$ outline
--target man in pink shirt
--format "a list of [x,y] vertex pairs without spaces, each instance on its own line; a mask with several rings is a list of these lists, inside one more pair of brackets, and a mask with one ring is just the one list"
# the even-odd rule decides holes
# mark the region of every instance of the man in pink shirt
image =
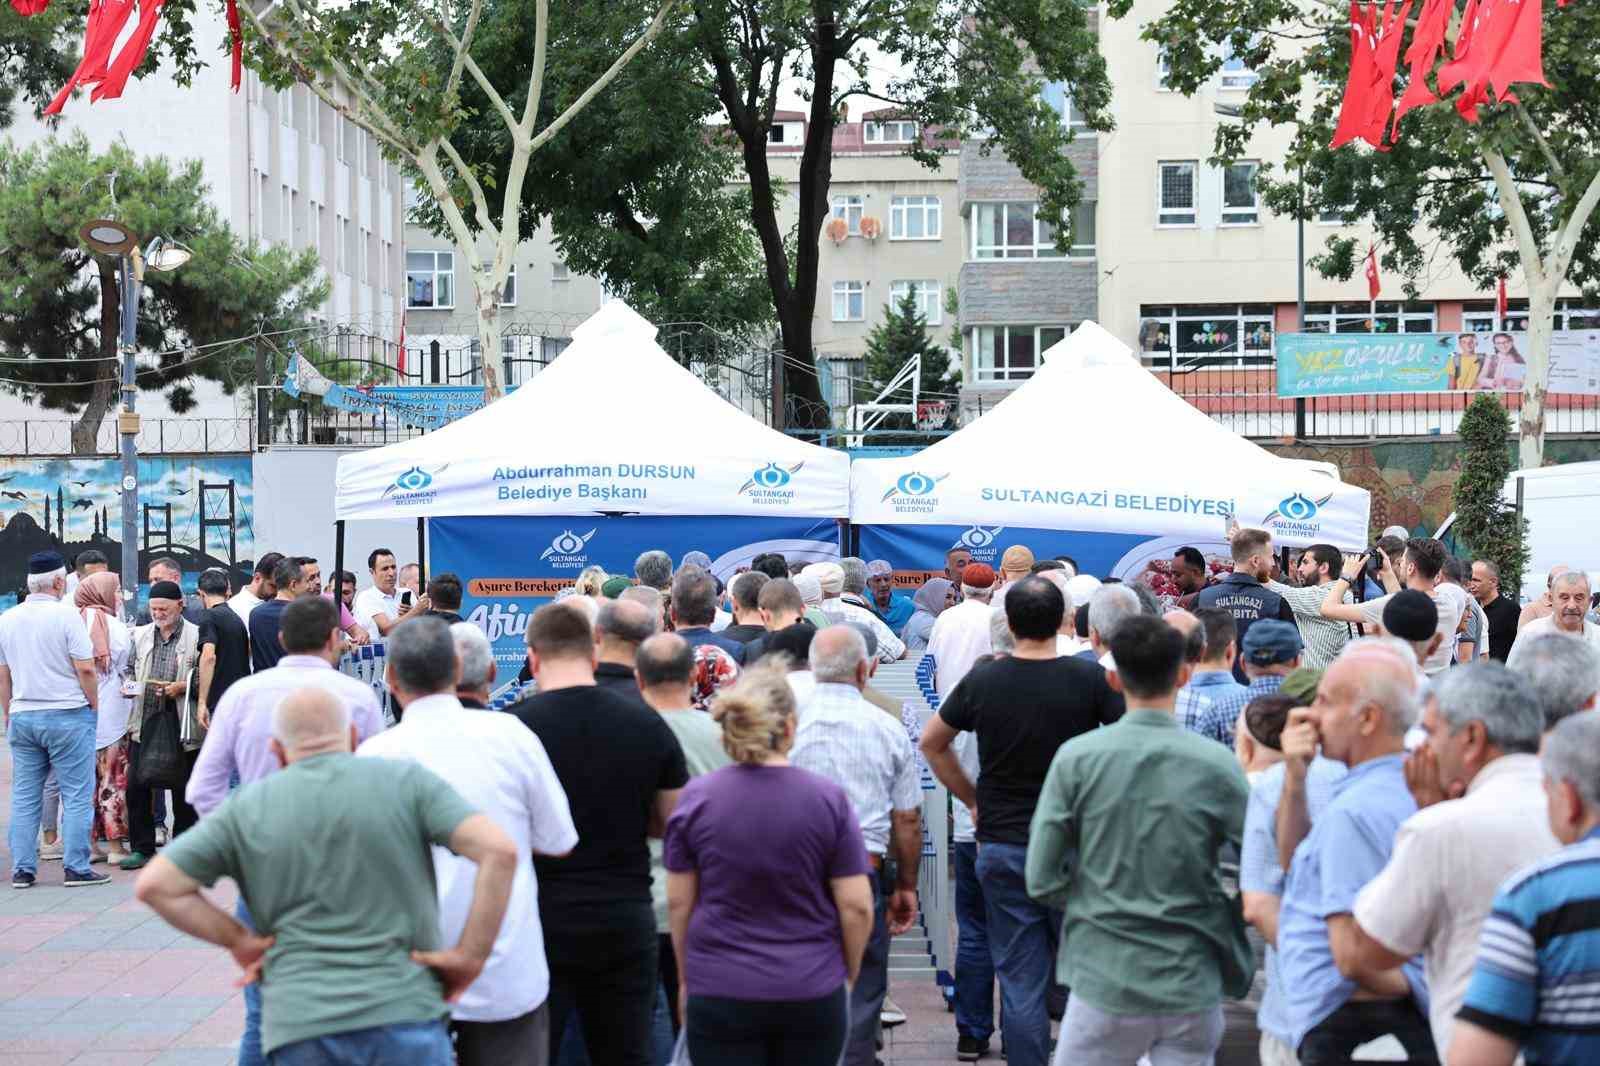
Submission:
[[[307,591],[310,595],[321,596],[330,600],[334,600],[334,590],[324,593],[320,565],[316,559],[301,557],[301,564]],[[344,602],[339,602],[339,627],[355,645],[363,645],[370,642],[370,635],[366,629],[358,623]]]

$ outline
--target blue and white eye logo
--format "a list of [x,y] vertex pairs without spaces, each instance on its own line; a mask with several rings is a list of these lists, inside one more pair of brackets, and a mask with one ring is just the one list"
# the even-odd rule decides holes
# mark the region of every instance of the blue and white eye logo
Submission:
[[1004,527],[996,527],[989,529],[976,525],[963,532],[958,541],[957,546],[966,548],[974,552],[984,550],[992,547]]
[[1320,531],[1320,524],[1316,519],[1320,512],[1334,497],[1331,492],[1317,500],[1300,493],[1295,493],[1281,501],[1276,509],[1265,517],[1262,522],[1263,526],[1283,531],[1309,535]]
[[384,491],[381,498],[391,499],[396,505],[428,502],[437,494],[431,489],[435,476],[447,469],[448,463],[430,470],[414,465],[399,474]]
[[896,482],[885,494],[882,499],[886,501],[898,497],[926,497],[932,495],[939,482],[945,480],[949,474],[933,476],[918,472],[910,472],[899,478]]
[[587,543],[596,535],[597,527],[580,535],[569,529],[558,534],[539,558],[541,562],[548,562],[556,569],[577,569],[587,565],[588,558],[585,550]]
[[747,496],[753,503],[782,506],[792,503],[796,492],[790,486],[794,474],[798,473],[804,466],[804,461],[785,467],[771,462],[753,472],[750,478],[742,485],[737,494]]

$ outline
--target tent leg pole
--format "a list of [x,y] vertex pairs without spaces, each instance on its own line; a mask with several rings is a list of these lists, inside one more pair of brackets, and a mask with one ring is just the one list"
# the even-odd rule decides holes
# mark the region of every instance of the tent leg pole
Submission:
[[425,592],[427,579],[426,550],[425,524],[426,520],[421,517],[417,517],[417,562],[419,570],[419,594]]
[[336,608],[343,605],[342,574],[344,568],[345,526],[344,520],[335,520],[335,550],[334,557],[333,590],[334,600]]

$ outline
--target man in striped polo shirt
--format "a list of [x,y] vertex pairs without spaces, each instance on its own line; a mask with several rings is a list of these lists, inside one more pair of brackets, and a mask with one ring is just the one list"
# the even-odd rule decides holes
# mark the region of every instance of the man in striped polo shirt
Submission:
[[1551,832],[1566,846],[1555,854],[1513,875],[1502,887],[1485,922],[1476,963],[1449,1050],[1449,1066],[1510,1066],[1521,1052],[1529,1066],[1600,1062],[1600,978],[1600,925],[1594,918],[1600,911],[1600,755],[1600,714],[1576,714],[1562,721],[1546,739],[1541,755]]

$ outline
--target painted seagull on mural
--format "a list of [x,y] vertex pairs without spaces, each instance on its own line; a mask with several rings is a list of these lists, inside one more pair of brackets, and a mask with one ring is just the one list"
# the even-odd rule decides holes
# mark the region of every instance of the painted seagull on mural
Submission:
[[25,493],[14,491],[4,491],[0,496],[21,501],[27,501],[28,497]]
[[87,499],[79,499],[74,501],[72,505],[73,509],[78,510],[95,507],[96,505],[94,501]]
[[71,483],[81,488],[87,488],[94,482],[90,481],[72,481]]

